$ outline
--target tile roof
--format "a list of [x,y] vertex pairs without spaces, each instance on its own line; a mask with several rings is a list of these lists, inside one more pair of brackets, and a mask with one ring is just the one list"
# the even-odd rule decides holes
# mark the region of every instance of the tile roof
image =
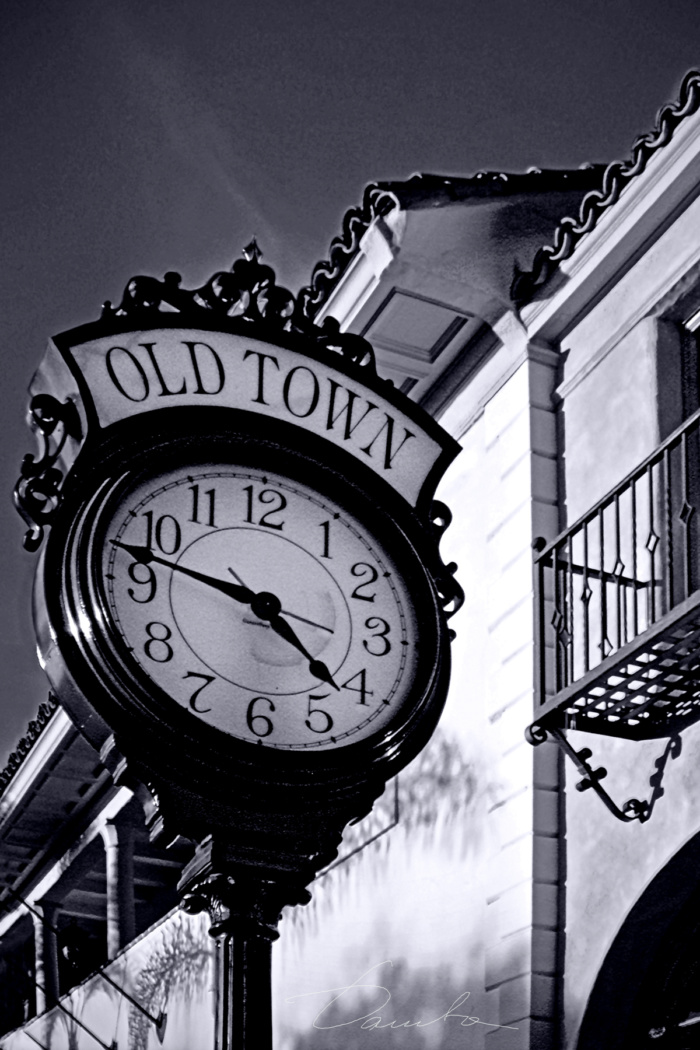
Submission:
[[418,174],[406,181],[377,182],[366,186],[361,204],[348,210],[343,219],[341,234],[331,242],[328,259],[316,264],[309,285],[299,292],[299,301],[305,314],[311,319],[327,299],[357,251],[362,236],[373,221],[385,215],[395,207],[412,208],[440,207],[458,202],[531,192],[582,189],[584,193],[577,217],[564,216],[556,227],[551,243],[538,248],[530,271],[517,271],[510,291],[515,304],[523,305],[542,287],[559,263],[570,256],[581,238],[595,227],[600,216],[616,203],[625,185],[644,170],[650,157],[668,143],[680,122],[700,108],[700,73],[691,70],[683,79],[678,101],[661,107],[653,130],[639,137],[633,145],[631,159],[606,165],[589,165],[573,171],[532,170],[519,174],[480,172],[468,178]]
[[587,165],[575,170],[545,170],[533,168],[524,173],[487,172],[481,171],[472,176],[462,177],[417,173],[407,180],[372,183],[366,187],[361,204],[348,210],[343,218],[342,233],[331,242],[328,259],[315,265],[309,286],[300,290],[299,297],[307,316],[314,317],[342,276],[357,250],[360,240],[371,223],[397,207],[411,210],[443,207],[458,203],[550,192],[577,191],[582,195],[599,183],[604,166]]
[[595,228],[601,215],[616,203],[623,189],[631,180],[644,171],[651,156],[669,142],[676,128],[682,121],[700,108],[700,72],[691,71],[683,78],[677,102],[665,105],[659,110],[654,129],[638,138],[633,145],[631,157],[625,161],[611,163],[605,168],[600,186],[587,194],[583,199],[577,217],[564,217],[558,225],[551,243],[540,248],[536,254],[530,271],[517,273],[510,291],[514,302],[520,306],[530,299],[545,283],[560,262],[570,257],[581,238]]

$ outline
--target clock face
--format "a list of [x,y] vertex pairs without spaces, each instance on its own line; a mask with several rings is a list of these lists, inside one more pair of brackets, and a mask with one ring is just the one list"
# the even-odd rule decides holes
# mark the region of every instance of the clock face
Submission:
[[387,727],[410,691],[417,669],[417,626],[408,589],[397,564],[357,517],[310,486],[270,471],[213,463],[173,471],[140,483],[120,498],[106,530],[99,560],[104,608],[117,644],[159,690],[193,717],[240,740],[280,750],[325,751],[366,739]]

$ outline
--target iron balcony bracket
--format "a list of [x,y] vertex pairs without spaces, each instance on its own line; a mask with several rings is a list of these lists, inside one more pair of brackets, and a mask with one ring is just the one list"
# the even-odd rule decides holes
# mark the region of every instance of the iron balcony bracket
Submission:
[[590,748],[583,748],[577,752],[571,745],[561,729],[534,724],[526,730],[526,739],[535,746],[546,741],[548,734],[568,758],[572,761],[583,778],[576,784],[576,789],[581,792],[592,789],[612,814],[621,821],[626,822],[638,820],[642,823],[650,818],[655,802],[664,792],[661,783],[664,768],[669,757],[677,757],[681,749],[680,737],[675,736],[670,739],[663,756],[656,761],[657,772],[649,779],[653,790],[649,801],[641,801],[635,798],[628,799],[622,807],[618,806],[599,782],[607,776],[607,770],[603,767],[594,770],[588,761],[593,757]]

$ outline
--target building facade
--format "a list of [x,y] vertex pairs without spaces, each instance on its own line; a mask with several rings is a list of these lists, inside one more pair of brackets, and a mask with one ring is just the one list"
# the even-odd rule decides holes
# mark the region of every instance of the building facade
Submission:
[[[627,162],[605,168],[452,178],[425,176],[370,187],[303,295],[317,322],[329,316],[373,343],[380,371],[428,410],[463,446],[437,493],[455,516],[441,546],[446,561],[455,561],[467,601],[454,619],[452,686],[444,714],[431,744],[394,782],[365,821],[347,830],[338,859],[315,880],[312,903],[286,913],[273,955],[276,1050],[362,1047],[499,1050],[700,1046],[697,929],[700,920],[700,728],[699,436],[700,212],[700,75],[691,73]],[[10,761],[0,802],[0,1026],[4,1050],[43,1047],[206,1048],[213,1045],[217,962],[204,923],[177,910],[177,881],[195,847],[181,840],[164,849],[149,842],[138,794],[116,784],[62,710],[50,700]]]

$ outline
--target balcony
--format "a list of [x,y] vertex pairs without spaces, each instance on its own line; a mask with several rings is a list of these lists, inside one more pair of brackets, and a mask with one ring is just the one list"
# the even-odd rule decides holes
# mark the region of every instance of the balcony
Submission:
[[675,735],[700,717],[700,412],[694,414],[614,489],[554,541],[535,543],[536,689],[534,721],[528,733],[532,743],[541,741],[545,732],[573,729],[637,740]]

